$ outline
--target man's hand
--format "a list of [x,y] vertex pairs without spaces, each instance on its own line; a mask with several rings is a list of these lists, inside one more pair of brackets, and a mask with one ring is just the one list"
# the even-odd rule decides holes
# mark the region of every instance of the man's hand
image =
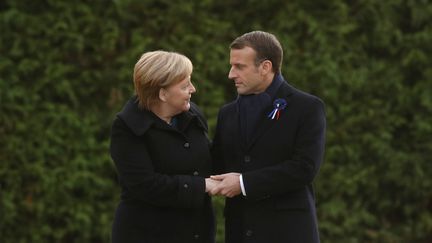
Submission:
[[225,174],[217,175],[209,177],[212,179],[221,182],[213,188],[210,192],[211,195],[219,195],[232,198],[233,197],[238,195],[241,194],[240,177],[240,173],[227,173]]
[[205,188],[206,186],[205,191],[206,193],[210,193],[210,191],[214,189],[220,182],[221,181],[210,179],[212,178],[205,178]]

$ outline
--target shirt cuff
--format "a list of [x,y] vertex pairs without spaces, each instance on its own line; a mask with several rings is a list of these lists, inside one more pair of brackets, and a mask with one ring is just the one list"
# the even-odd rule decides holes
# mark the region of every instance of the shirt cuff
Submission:
[[244,187],[242,174],[240,174],[240,178],[238,179],[240,179],[240,183],[241,189],[243,196],[247,196],[246,195],[245,187]]

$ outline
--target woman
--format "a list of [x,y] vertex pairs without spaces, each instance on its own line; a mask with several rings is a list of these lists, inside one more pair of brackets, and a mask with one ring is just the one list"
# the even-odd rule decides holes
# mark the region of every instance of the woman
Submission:
[[136,96],[129,100],[115,119],[112,126],[110,151],[118,172],[119,181],[122,188],[121,201],[116,211],[113,227],[112,236],[113,243],[144,242],[214,242],[214,218],[211,200],[206,192],[212,187],[214,182],[208,179],[211,169],[211,161],[207,136],[207,124],[201,113],[194,104],[190,102],[191,95],[196,91],[191,81],[192,65],[191,61],[183,55],[173,52],[156,51],[143,54],[136,64],[133,76]]

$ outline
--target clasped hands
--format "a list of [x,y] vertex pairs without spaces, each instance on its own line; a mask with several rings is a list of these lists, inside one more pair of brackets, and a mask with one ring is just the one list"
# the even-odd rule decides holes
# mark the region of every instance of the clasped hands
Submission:
[[211,177],[205,179],[206,188],[206,192],[210,195],[216,195],[228,197],[230,198],[238,195],[241,194],[240,177],[240,173],[227,173],[225,174],[217,175],[209,176]]

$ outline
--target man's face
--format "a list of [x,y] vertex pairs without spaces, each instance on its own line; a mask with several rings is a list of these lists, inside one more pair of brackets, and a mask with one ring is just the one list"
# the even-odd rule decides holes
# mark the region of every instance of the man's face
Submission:
[[230,63],[231,67],[228,78],[234,81],[238,94],[243,95],[253,94],[260,93],[265,91],[266,86],[263,81],[263,77],[261,73],[262,69],[261,64],[257,67],[255,65],[256,51],[249,47],[246,47],[242,49],[231,49],[230,54]]

